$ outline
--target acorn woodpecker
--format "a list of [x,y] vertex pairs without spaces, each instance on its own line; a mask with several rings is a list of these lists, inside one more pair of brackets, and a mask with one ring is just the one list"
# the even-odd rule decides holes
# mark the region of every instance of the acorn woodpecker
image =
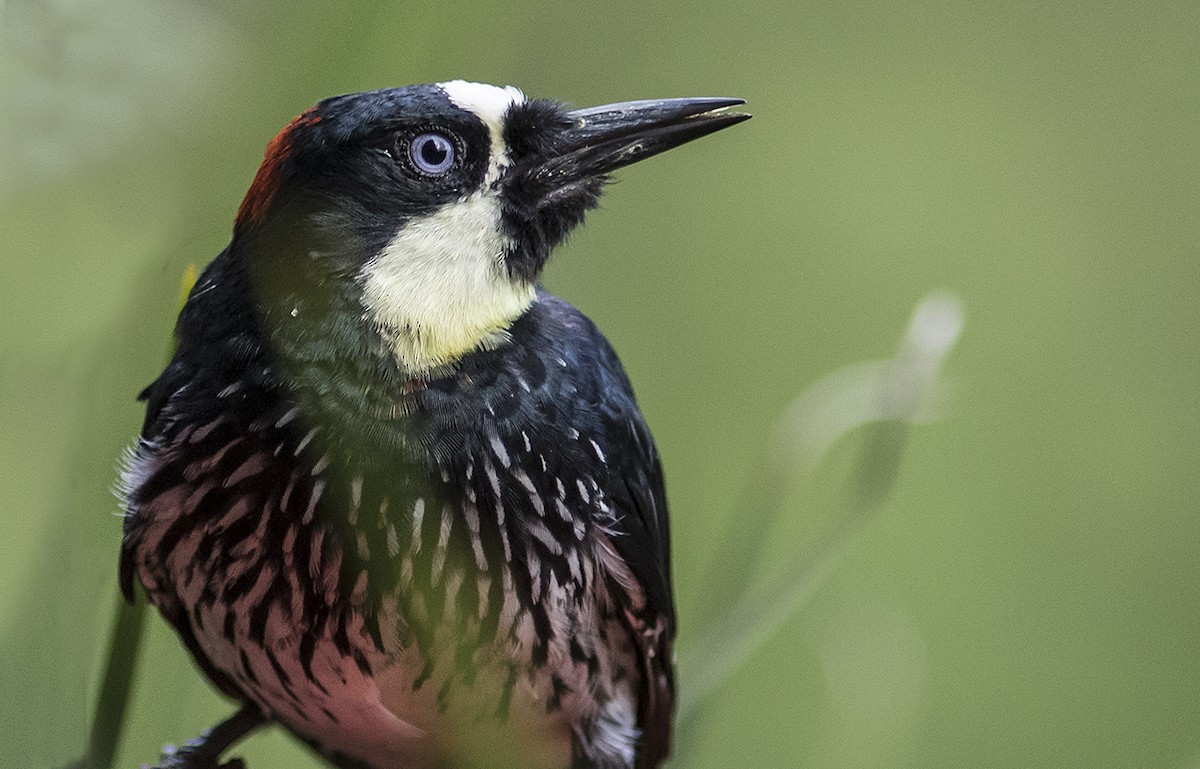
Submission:
[[127,596],[139,582],[210,679],[243,706],[239,713],[167,760],[168,766],[213,767],[231,742],[261,723],[278,722],[339,767],[394,769],[483,766],[620,769],[655,767],[669,754],[675,690],[672,649],[675,627],[666,503],[659,457],[621,365],[608,342],[583,314],[538,286],[549,252],[595,207],[609,172],[746,119],[729,97],[636,101],[575,110],[507,88],[456,81],[332,97],[301,114],[275,137],[237,215],[231,242],[200,276],[178,318],[175,357],[145,392],[146,419],[122,478],[127,511],[119,566]]

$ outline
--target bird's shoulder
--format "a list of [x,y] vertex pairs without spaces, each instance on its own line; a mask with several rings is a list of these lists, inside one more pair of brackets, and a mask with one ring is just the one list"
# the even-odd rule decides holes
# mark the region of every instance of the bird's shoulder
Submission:
[[493,352],[487,360],[472,361],[459,375],[491,380],[494,388],[513,395],[511,413],[498,411],[493,402],[472,411],[486,414],[505,433],[523,432],[534,444],[541,442],[547,450],[570,456],[565,466],[586,468],[613,508],[604,524],[611,529],[614,545],[647,592],[650,611],[667,618],[673,634],[674,612],[671,596],[668,517],[663,472],[658,450],[621,362],[611,344],[587,316],[566,301],[540,290],[535,303],[511,329],[512,347]]
[[[537,350],[548,362],[550,390],[556,393],[553,411],[563,404],[572,410],[565,436],[557,436],[569,445],[573,437],[587,440],[595,455],[598,481],[612,510],[597,529],[603,550],[614,552],[620,561],[611,565],[613,583],[611,589],[639,656],[641,668],[638,723],[643,735],[638,766],[652,766],[669,753],[675,684],[672,657],[675,622],[671,573],[668,513],[663,472],[657,448],[617,353],[593,322],[570,304],[542,291],[525,319],[531,327],[514,329],[514,343]],[[637,586],[632,592],[620,582],[629,576]]]

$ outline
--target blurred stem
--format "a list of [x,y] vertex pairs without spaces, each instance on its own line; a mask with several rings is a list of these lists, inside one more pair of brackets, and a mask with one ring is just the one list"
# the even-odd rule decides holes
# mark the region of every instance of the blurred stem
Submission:
[[685,731],[702,703],[783,624],[806,604],[825,581],[848,544],[886,498],[892,487],[906,440],[908,430],[902,422],[871,424],[864,449],[849,481],[837,517],[837,524],[811,553],[794,561],[757,587],[746,591],[697,646],[688,650],[683,667],[690,670],[679,708],[680,730]]
[[[82,760],[71,765],[70,769],[111,769],[119,743],[137,669],[140,649],[145,627],[146,603],[139,590],[135,590],[134,601],[130,603],[118,592],[112,623],[112,629],[85,756]],[[178,305],[181,310],[197,279],[197,267],[193,264],[188,264],[181,279]],[[166,353],[166,363],[173,357],[175,346],[173,336]]]
[[731,606],[738,596],[745,592],[770,535],[771,525],[778,515],[788,488],[788,473],[768,456],[763,456],[754,464],[748,480],[738,498],[741,512],[727,517],[723,533],[717,540],[720,548],[717,562],[709,569],[705,587],[701,592],[702,603],[694,620],[698,626],[705,627],[716,621],[722,608]]
[[139,594],[134,603],[130,604],[121,595],[117,596],[113,627],[108,648],[107,659],[97,700],[84,766],[88,769],[111,769],[119,742],[137,668],[146,612],[146,604]]
[[[806,604],[829,575],[848,543],[886,499],[895,485],[910,425],[919,421],[939,393],[941,364],[961,331],[962,313],[957,297],[934,293],[921,300],[893,359],[847,368],[826,377],[802,394],[780,420],[768,454],[745,499],[749,507],[731,517],[731,551],[718,570],[713,597],[729,607],[700,641],[681,655],[681,667],[688,676],[678,710],[680,752],[694,744],[695,730],[703,703],[782,625]],[[836,516],[836,526],[810,554],[796,559],[757,587],[748,589],[756,562],[760,560],[773,518],[783,509],[788,487],[799,477],[811,473],[831,446],[849,431],[866,424],[863,448],[849,477]],[[736,536],[752,528],[753,536]]]
[[[894,421],[900,426],[920,422],[936,413],[944,388],[939,379],[940,364],[956,339],[961,323],[961,310],[956,296],[935,292],[921,299],[893,358],[870,361],[842,368],[818,380],[794,399],[778,420],[762,455],[755,462],[739,500],[739,513],[729,516],[721,542],[721,558],[710,571],[697,624],[708,625],[747,591],[777,518],[784,512],[788,496],[798,483],[814,474],[833,444],[858,427]],[[886,495],[899,466],[874,465],[858,479],[864,490]],[[867,441],[864,452],[880,451],[878,445]]]

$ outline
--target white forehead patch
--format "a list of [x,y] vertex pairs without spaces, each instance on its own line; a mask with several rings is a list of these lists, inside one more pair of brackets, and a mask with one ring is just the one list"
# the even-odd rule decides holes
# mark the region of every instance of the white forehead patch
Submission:
[[494,139],[496,134],[502,131],[504,114],[512,104],[524,102],[526,97],[520,90],[512,86],[500,87],[492,85],[459,80],[437,84],[455,105],[476,115],[489,127]]
[[525,96],[520,90],[512,86],[500,87],[488,84],[456,80],[437,84],[454,105],[477,116],[488,128],[491,146],[489,167],[485,177],[485,186],[495,181],[504,167],[508,165],[507,149],[503,139],[504,116],[511,106],[525,101]]

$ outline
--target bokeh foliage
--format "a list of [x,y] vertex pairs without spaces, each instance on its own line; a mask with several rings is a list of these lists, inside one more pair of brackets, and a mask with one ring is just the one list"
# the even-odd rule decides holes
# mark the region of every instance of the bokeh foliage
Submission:
[[[17,767],[59,765],[81,750],[113,593],[119,521],[110,491],[117,457],[141,422],[133,396],[160,366],[183,266],[215,255],[269,137],[294,114],[328,93],[461,77],[508,84],[578,104],[673,95],[741,95],[756,115],[752,122],[624,172],[603,206],[552,263],[546,283],[594,317],[622,353],[665,455],[674,513],[676,576],[685,642],[704,602],[704,577],[722,556],[725,522],[776,415],[805,384],[844,364],[888,354],[915,301],[935,286],[957,291],[967,307],[968,332],[948,368],[959,384],[948,419],[913,432],[894,498],[853,544],[824,590],[722,690],[688,759],[691,767],[1194,767],[1200,764],[1200,526],[1197,214],[1200,202],[1200,6],[1192,2],[713,3],[239,2],[9,0],[0,7],[0,342],[0,569],[0,764]],[[197,675],[169,632],[154,623],[121,761],[131,768],[231,711]],[[792,558],[823,536],[829,505],[857,448],[849,439],[793,498],[795,513],[772,529],[767,566]],[[295,766],[306,757],[276,732],[249,740],[243,752],[253,769]]]

